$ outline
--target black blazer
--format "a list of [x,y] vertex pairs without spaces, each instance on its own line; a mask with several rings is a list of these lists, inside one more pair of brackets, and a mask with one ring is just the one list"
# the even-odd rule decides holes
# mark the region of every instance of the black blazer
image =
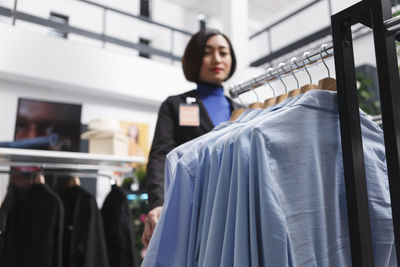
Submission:
[[63,217],[63,207],[60,199],[46,184],[34,184],[26,188],[17,188],[13,186],[9,187],[6,197],[0,209],[0,266],[5,267],[39,266],[42,267],[62,267],[62,239]]
[[66,189],[60,193],[60,197],[63,203],[65,213],[64,224],[63,247],[63,267],[109,267],[108,262],[107,251],[103,225],[101,214],[97,206],[96,199],[84,189],[79,186],[64,188]]
[[[198,95],[197,90],[193,90],[182,94],[168,97],[162,104],[159,110],[157,124],[147,167],[147,189],[149,196],[149,206],[150,210],[158,206],[162,206],[164,201],[164,170],[166,154],[176,147],[186,142],[196,138],[212,130],[214,126],[201,99]],[[196,102],[199,106],[200,112],[200,126],[196,127],[179,126],[179,105],[186,102],[186,97],[192,97],[196,98]],[[242,106],[229,99],[231,111]]]
[[134,267],[139,266],[137,260],[134,233],[134,227],[128,202],[125,191],[121,188],[114,185],[105,200],[101,211],[103,218],[106,242],[107,246],[109,262],[109,267]]

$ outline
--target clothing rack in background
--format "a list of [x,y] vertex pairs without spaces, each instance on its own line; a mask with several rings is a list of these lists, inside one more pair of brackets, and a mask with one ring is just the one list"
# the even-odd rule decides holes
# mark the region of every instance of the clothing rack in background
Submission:
[[[132,164],[145,164],[145,158],[138,156],[122,156],[73,152],[38,150],[8,148],[0,148],[0,174],[23,174],[35,177],[40,174],[45,175],[50,175],[54,178],[63,176],[89,178],[106,178],[110,180],[111,184],[116,184],[119,180],[119,176],[125,174],[132,173],[134,169]],[[30,167],[28,168],[20,168],[22,167]]]
[[322,63],[324,59],[325,60],[333,57],[333,46],[331,45],[322,44],[320,50],[311,52],[304,52],[302,59],[292,58],[291,62],[286,64],[282,63],[278,67],[274,68],[269,68],[267,72],[256,77],[252,79],[230,87],[229,89],[229,93],[232,98],[236,98],[240,95],[249,91],[257,88],[264,85],[268,82],[279,79],[282,77],[304,69],[307,71],[307,67]]
[[392,18],[391,1],[387,0],[363,0],[331,17],[335,58],[336,77],[338,88],[338,99],[345,180],[350,238],[353,266],[374,266],[374,262],[366,182],[364,160],[355,74],[354,52],[352,43],[353,39],[351,26],[360,23],[373,30],[374,44],[379,83],[379,88],[387,165],[395,241],[398,266],[400,262],[400,139],[400,94],[399,90],[400,84],[395,43],[395,35],[400,27],[400,17]]
[[94,154],[73,152],[38,150],[24,149],[4,148],[0,148],[0,167],[21,167],[26,166],[37,167],[41,169],[47,169],[65,171],[65,170],[84,171],[110,171],[129,172],[133,169],[127,164],[136,163],[145,163],[144,157],[134,156],[120,156],[112,155]]
[[[132,174],[133,168],[132,163],[144,163],[146,158],[135,156],[123,156],[57,151],[5,148],[0,148],[0,174],[6,178],[9,174],[10,181],[14,179],[12,186],[8,186],[0,214],[0,230],[1,234],[0,247],[0,266],[31,266],[33,261],[39,266],[94,266],[98,267],[119,266],[137,266],[134,231],[128,203],[128,196],[124,189],[114,185],[103,200],[101,212],[97,204],[97,196],[103,194],[102,189],[98,194],[97,187],[92,193],[88,182],[97,182],[93,179],[87,180],[81,184],[81,178],[107,178],[111,185],[118,184],[120,174]],[[21,186],[27,190],[20,190]],[[115,236],[116,231],[121,234]],[[124,253],[118,253],[122,249]]]

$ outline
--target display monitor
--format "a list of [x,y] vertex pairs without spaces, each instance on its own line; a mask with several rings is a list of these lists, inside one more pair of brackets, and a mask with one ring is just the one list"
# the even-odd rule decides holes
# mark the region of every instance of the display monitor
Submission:
[[[18,102],[16,123],[14,136],[14,140],[26,141],[31,147],[25,147],[30,148],[63,151],[69,151],[78,152],[80,139],[81,125],[81,105],[77,104],[62,103],[22,98],[18,98]],[[36,143],[37,147],[32,146]]]

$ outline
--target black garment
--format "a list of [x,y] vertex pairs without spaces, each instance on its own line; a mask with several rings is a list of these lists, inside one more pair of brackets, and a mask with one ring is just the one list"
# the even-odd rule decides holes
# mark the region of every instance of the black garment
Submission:
[[[212,130],[214,126],[201,99],[198,95],[197,90],[193,90],[179,95],[168,97],[162,104],[159,110],[157,124],[147,167],[147,190],[149,194],[149,205],[150,210],[158,206],[162,206],[164,201],[164,167],[166,154],[176,147],[186,142],[196,138]],[[199,104],[200,114],[200,126],[196,127],[179,126],[179,105],[186,102],[186,97],[192,97],[196,98],[196,103]],[[240,106],[228,98],[231,110],[238,108]]]
[[109,260],[109,266],[130,267],[138,266],[135,245],[133,223],[125,192],[119,187],[114,185],[105,200],[102,209],[102,213]]
[[0,266],[5,267],[61,267],[61,260],[63,209],[61,201],[57,195],[46,185],[42,184],[33,184],[27,188],[21,189],[10,187],[0,210]]
[[87,192],[82,188],[78,186],[67,188],[60,194],[64,207],[65,213],[63,247],[63,267],[108,267],[108,260],[102,218],[95,199]]

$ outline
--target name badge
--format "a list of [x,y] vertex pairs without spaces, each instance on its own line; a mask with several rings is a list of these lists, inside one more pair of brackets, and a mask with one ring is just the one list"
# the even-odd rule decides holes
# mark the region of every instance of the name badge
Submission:
[[199,105],[197,104],[180,104],[179,109],[179,126],[189,126],[196,127],[200,126],[200,122]]

